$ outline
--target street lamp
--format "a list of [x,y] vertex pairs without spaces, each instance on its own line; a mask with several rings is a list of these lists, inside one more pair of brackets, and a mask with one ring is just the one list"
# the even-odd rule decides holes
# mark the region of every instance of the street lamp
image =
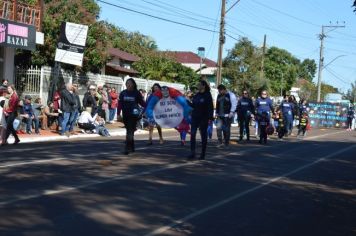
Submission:
[[205,56],[205,48],[203,47],[198,47],[198,55],[200,58],[200,77],[201,75],[202,65],[202,61]]

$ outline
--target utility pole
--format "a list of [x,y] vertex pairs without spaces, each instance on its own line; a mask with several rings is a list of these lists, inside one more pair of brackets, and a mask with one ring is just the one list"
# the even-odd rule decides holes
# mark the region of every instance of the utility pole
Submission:
[[220,83],[221,85],[222,77],[222,60],[223,46],[225,42],[225,14],[226,0],[222,0],[221,14],[220,27],[219,45],[218,56],[218,65],[217,72],[216,85],[217,87]]
[[261,65],[260,76],[261,80],[264,76],[264,59],[266,48],[266,35],[264,35],[264,39],[262,51],[262,56]]
[[319,59],[319,63],[318,78],[318,85],[317,98],[317,102],[320,102],[321,100],[321,85],[322,75],[322,71],[324,67],[323,63],[324,63],[324,42],[324,38],[328,37],[327,36],[325,32],[325,28],[331,28],[332,30],[338,28],[345,27],[345,25],[332,25],[324,26],[323,24],[321,34],[320,33],[319,38],[321,42]]

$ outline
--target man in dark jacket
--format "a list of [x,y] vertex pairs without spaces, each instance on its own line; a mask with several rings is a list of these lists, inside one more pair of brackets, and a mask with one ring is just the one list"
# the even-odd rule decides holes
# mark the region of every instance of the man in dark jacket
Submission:
[[60,135],[64,135],[65,133],[68,137],[70,135],[68,131],[69,131],[69,123],[71,115],[74,111],[75,101],[75,99],[72,93],[72,85],[71,83],[67,83],[65,88],[61,91],[61,100],[60,109],[62,113],[61,116],[62,116],[61,123],[61,128]]
[[254,107],[253,102],[249,95],[248,91],[244,90],[243,92],[243,96],[238,100],[237,109],[240,131],[240,136],[239,141],[242,141],[244,132],[244,128],[246,133],[247,140],[248,142],[250,138],[249,134],[250,135],[249,125],[252,114],[253,116],[254,111]]
[[91,115],[94,116],[97,112],[98,108],[97,107],[97,102],[95,98],[96,91],[96,87],[94,85],[90,85],[87,92],[85,94],[83,100],[83,108],[86,109],[87,107],[91,107]]

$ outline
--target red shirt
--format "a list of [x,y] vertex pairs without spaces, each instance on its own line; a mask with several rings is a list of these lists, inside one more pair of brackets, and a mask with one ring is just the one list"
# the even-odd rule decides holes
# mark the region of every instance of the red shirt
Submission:
[[14,92],[11,96],[9,102],[8,108],[5,109],[5,112],[8,113],[16,112],[17,110],[18,105],[19,101],[18,95]]

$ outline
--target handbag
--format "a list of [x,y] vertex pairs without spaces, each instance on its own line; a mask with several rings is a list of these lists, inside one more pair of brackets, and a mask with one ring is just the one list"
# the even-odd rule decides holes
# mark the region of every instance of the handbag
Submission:
[[21,122],[19,119],[14,119],[13,123],[13,127],[16,131],[19,130]]

